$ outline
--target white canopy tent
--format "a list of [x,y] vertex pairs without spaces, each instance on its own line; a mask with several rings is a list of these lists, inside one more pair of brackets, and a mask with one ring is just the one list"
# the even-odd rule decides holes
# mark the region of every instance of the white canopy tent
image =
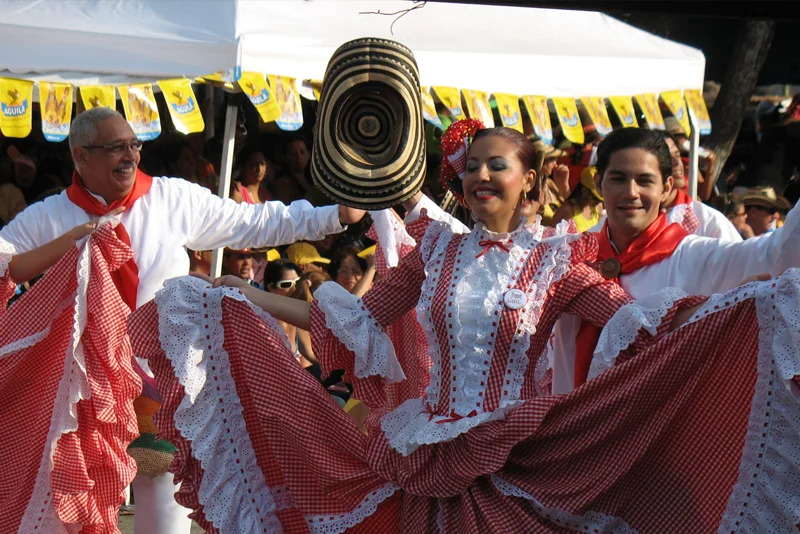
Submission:
[[304,79],[321,79],[332,52],[346,40],[367,36],[391,38],[411,47],[417,57],[423,85],[441,85],[502,93],[574,97],[628,95],[702,87],[706,59],[700,51],[644,32],[600,13],[428,2],[395,22],[392,34],[389,27],[397,17],[374,14],[399,12],[418,5],[408,1],[357,0],[4,0],[0,31],[0,76],[69,81],[77,85],[200,76],[237,67],[246,71],[274,73]]
[[[703,87],[705,60],[701,51],[644,32],[601,13],[429,2],[398,19],[400,12],[421,5],[410,1],[384,0],[4,0],[0,29],[0,73],[2,77],[68,82],[74,85],[117,84],[201,76],[234,69],[321,80],[331,54],[340,44],[358,37],[382,37],[402,42],[416,54],[423,85],[457,87],[496,93],[574,97],[631,95]],[[237,108],[229,105],[219,193],[226,196],[230,181]],[[215,272],[219,273],[220,257],[215,254]],[[697,145],[697,134],[693,132],[693,153]],[[694,156],[691,176],[697,176]],[[696,180],[691,191],[696,195]]]

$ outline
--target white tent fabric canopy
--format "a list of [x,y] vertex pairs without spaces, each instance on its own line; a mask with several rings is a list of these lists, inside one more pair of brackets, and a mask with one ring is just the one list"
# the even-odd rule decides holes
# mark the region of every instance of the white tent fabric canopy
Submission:
[[442,85],[501,93],[573,97],[629,95],[702,87],[706,62],[701,51],[644,32],[600,13],[542,9],[453,4],[431,2],[396,21],[393,36],[389,27],[397,17],[375,14],[401,11],[418,5],[408,1],[358,0],[4,0],[0,29],[0,76],[52,81],[61,80],[76,84],[117,83],[200,76],[241,66],[242,70],[291,76],[300,79],[322,79],[329,57],[342,42],[359,37],[384,37],[404,43],[416,54],[423,85]]

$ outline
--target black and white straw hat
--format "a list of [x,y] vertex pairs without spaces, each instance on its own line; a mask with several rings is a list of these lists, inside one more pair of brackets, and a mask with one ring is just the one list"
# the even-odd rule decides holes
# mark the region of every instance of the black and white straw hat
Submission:
[[311,173],[316,186],[336,202],[348,206],[374,210],[393,206],[409,198],[421,188],[425,175],[425,139],[418,69],[412,51],[399,43],[379,38],[362,38],[343,44],[333,55],[328,65],[323,83],[315,129]]

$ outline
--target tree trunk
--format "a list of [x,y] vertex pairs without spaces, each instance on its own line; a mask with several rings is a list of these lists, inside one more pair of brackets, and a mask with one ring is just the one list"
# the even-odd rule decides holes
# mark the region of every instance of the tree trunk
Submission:
[[718,96],[710,113],[712,132],[704,145],[716,153],[717,163],[712,180],[716,182],[718,176],[731,152],[739,131],[752,94],[756,86],[760,72],[772,42],[775,26],[773,21],[745,21],[741,29],[734,49]]

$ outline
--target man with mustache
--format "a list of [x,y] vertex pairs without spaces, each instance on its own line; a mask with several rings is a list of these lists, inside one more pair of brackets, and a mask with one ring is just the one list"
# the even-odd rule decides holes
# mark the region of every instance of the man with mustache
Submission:
[[[329,234],[343,231],[343,225],[358,222],[364,211],[334,206],[315,208],[303,200],[287,206],[279,202],[249,205],[219,198],[204,188],[181,179],[148,176],[138,169],[142,145],[123,116],[111,109],[95,108],[78,115],[72,123],[69,142],[75,168],[71,186],[63,193],[30,206],[0,231],[0,244],[17,255],[37,249],[37,256],[12,257],[9,268],[14,281],[23,282],[46,271],[92,229],[92,224],[105,215],[118,216],[117,237],[131,247],[134,258],[112,275],[123,300],[132,310],[151,300],[167,279],[185,275],[190,268],[186,250],[210,250],[227,246],[239,250],[251,247],[275,246],[303,240],[318,240]],[[137,476],[133,484],[136,506],[136,534],[189,533],[190,525],[186,510],[175,502],[172,474],[166,473],[155,477]],[[148,392],[149,370],[141,360],[141,376]],[[149,430],[139,427],[143,435]]]

